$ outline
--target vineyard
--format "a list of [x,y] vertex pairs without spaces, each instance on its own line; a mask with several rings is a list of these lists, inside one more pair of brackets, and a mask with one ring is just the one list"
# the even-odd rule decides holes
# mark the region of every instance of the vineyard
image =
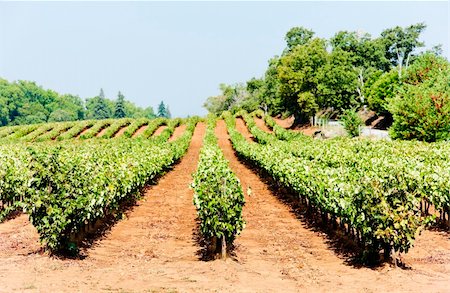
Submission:
[[[338,283],[338,292],[351,287],[357,292],[366,288],[365,280],[372,280],[371,289],[386,290],[404,278],[417,278],[415,283],[401,285],[399,291],[424,291],[432,281],[440,292],[449,283],[450,248],[448,230],[450,226],[450,148],[446,142],[433,143],[340,138],[320,140],[280,127],[273,118],[258,111],[250,114],[242,110],[235,115],[225,111],[221,117],[177,119],[108,119],[0,127],[0,252],[3,264],[0,268],[0,279],[7,292],[24,287],[23,279],[34,285],[38,292],[50,286],[73,282],[71,275],[92,274],[103,280],[101,288],[89,282],[82,286],[84,291],[98,291],[115,278],[121,265],[128,271],[119,286],[123,288],[144,290],[144,284],[161,291],[171,290],[173,276],[179,274],[174,290],[189,291],[207,291],[217,288],[221,291],[240,291],[248,285],[256,291],[275,291],[282,286],[293,292],[306,289],[323,290],[328,281]],[[60,265],[56,279],[24,277],[37,266],[47,268]],[[229,283],[239,271],[246,275],[247,279]],[[365,269],[359,270],[341,259],[350,259]],[[22,255],[33,255],[33,264],[24,259],[18,262]],[[351,253],[342,254],[337,247],[351,247]],[[8,266],[13,268],[12,281],[8,282]],[[112,269],[106,273],[97,269],[104,266]],[[412,270],[389,269],[398,265]],[[212,288],[207,280],[218,280]],[[205,261],[222,257],[225,261]],[[334,276],[337,269],[345,277]],[[166,272],[158,277],[159,270]]]

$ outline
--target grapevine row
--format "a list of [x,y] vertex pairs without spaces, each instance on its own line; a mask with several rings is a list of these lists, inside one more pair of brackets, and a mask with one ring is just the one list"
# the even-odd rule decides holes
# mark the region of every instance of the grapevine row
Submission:
[[242,209],[245,203],[243,192],[239,180],[229,167],[228,163],[219,147],[214,131],[216,123],[215,117],[208,120],[208,127],[204,138],[197,169],[193,176],[194,203],[197,209],[198,218],[200,219],[200,230],[204,238],[211,243],[213,252],[220,253],[224,256],[226,255],[226,247],[231,245],[235,238],[244,227],[245,223],[242,217]]
[[[346,168],[344,163],[338,167],[330,166],[309,158],[299,157],[292,154],[293,150],[298,146],[291,145],[292,151],[288,150],[289,144],[274,141],[265,145],[247,142],[243,136],[235,130],[234,119],[228,115],[227,125],[234,148],[240,156],[267,172],[276,182],[293,191],[298,195],[300,200],[305,202],[323,215],[326,221],[329,217],[332,222],[344,225],[354,233],[364,249],[371,254],[378,253],[382,250],[388,255],[392,248],[396,251],[406,252],[412,245],[417,231],[425,224],[425,220],[421,215],[419,206],[420,202],[415,194],[411,194],[404,188],[405,178],[400,176],[403,166],[398,166],[393,171],[397,176],[380,177],[378,173],[365,172],[360,174],[353,168]],[[340,158],[340,153],[336,152],[336,159]]]

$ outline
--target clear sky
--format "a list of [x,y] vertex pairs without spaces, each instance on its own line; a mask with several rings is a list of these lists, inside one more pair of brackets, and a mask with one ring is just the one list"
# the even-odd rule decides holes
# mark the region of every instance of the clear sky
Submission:
[[404,26],[423,21],[429,26],[422,37],[428,47],[443,43],[445,55],[449,59],[449,1],[436,2],[425,1],[421,2],[96,2],[0,2],[0,76],[11,81],[19,79],[32,80],[46,88],[50,88],[62,93],[76,94],[83,98],[95,96],[102,87],[107,97],[115,99],[120,89],[126,98],[141,106],[156,106],[162,100],[168,103],[174,117],[206,113],[202,106],[207,97],[219,93],[218,87],[220,83],[243,82],[255,76],[263,76],[269,58],[280,53],[284,47],[284,35],[293,26],[303,26],[314,30],[318,36],[328,38],[340,30],[361,30],[376,36],[384,29],[398,25]]

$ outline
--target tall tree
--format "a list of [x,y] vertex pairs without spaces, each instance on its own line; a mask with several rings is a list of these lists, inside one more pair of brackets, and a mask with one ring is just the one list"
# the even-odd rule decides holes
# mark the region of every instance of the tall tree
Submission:
[[391,63],[393,67],[398,67],[398,72],[400,78],[401,76],[402,68],[406,66],[410,63],[411,56],[416,48],[423,47],[424,43],[419,40],[420,34],[426,29],[426,25],[423,23],[416,23],[418,24],[411,25],[405,28],[398,26],[388,29],[384,30],[381,34],[381,41],[385,48],[386,57]]
[[315,33],[311,30],[307,29],[303,27],[293,27],[286,33],[285,40],[287,44],[287,47],[285,51],[286,52],[292,51],[292,49],[299,45],[304,45],[310,41],[313,37]]
[[318,103],[317,105],[319,76],[320,69],[324,66],[327,60],[326,41],[322,39],[316,38],[306,44],[297,46],[289,53],[281,57],[277,70],[278,77],[280,81],[280,85],[279,90],[283,103],[284,110],[295,117],[294,125],[304,124],[309,122],[309,118],[315,114],[318,109]]
[[167,114],[166,107],[163,101],[162,100],[158,106],[158,117],[166,117],[167,119]]
[[99,95],[93,98],[89,99],[87,99],[86,106],[89,120],[90,119],[105,119],[110,118],[114,115],[112,115],[112,110],[110,105],[110,101],[106,99],[104,94],[103,89],[101,89]]
[[115,104],[114,117],[115,118],[122,118],[126,117],[125,104],[125,98],[123,94],[119,91],[118,96],[118,98]]

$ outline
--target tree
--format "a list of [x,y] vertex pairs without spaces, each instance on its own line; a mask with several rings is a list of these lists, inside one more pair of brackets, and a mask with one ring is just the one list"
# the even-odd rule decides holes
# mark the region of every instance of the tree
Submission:
[[419,56],[411,67],[406,70],[403,83],[397,95],[393,98],[389,100],[388,109],[392,113],[394,120],[392,127],[390,129],[390,134],[392,138],[406,139],[415,139],[431,142],[443,140],[450,140],[450,64],[445,58],[429,53]]
[[216,96],[212,96],[207,99],[203,106],[211,113],[218,115],[224,111],[229,111],[236,112],[240,109],[244,108],[245,109],[249,106],[252,101],[250,101],[251,97],[248,93],[245,85],[240,83],[229,85],[221,83],[220,88],[221,94]]
[[76,114],[67,110],[61,109],[57,109],[51,113],[49,117],[48,122],[58,122],[69,121],[73,121],[77,120]]
[[225,100],[227,98],[223,95],[218,95],[216,96],[212,96],[208,97],[203,106],[208,112],[217,115],[221,115],[219,114],[226,110],[225,109],[224,104],[225,106]]
[[277,75],[280,82],[279,91],[284,110],[295,117],[294,126],[300,124],[308,123],[310,117],[314,115],[317,110],[317,100],[319,77],[318,73],[325,64],[327,60],[326,42],[322,39],[315,38],[306,44],[297,46],[289,53],[281,57],[279,65],[277,67]]
[[[69,121],[80,120],[84,119],[85,115],[85,108],[83,100],[79,97],[74,95],[68,94],[63,95],[59,95],[55,100],[50,106],[52,112],[49,117],[49,122],[51,117],[59,117],[58,120],[51,120],[52,121]],[[66,116],[65,120],[59,120],[62,117],[61,113],[53,114],[53,113],[58,111],[63,110],[65,114],[63,116]]]
[[304,45],[308,43],[313,37],[315,33],[311,30],[307,29],[303,27],[293,27],[286,33],[285,40],[287,44],[287,48],[285,50],[286,53],[292,51],[292,49],[299,45]]
[[167,118],[168,117],[166,107],[163,101],[161,101],[161,102],[158,106],[158,117],[163,117]]
[[359,71],[352,65],[352,54],[339,48],[337,48],[327,55],[325,64],[319,68],[317,74],[318,78],[317,91],[317,104],[321,109],[328,108],[332,108],[339,111],[342,109],[347,109],[360,106],[364,102],[358,92]]
[[368,104],[370,108],[380,115],[389,115],[388,106],[388,101],[396,96],[401,86],[397,70],[393,69],[391,71],[383,73],[377,80],[373,83],[368,92]]
[[101,88],[99,95],[86,101],[87,115],[89,119],[107,119],[112,117],[112,112],[110,104],[111,104],[111,101],[108,101],[104,96],[103,88],[102,90]]
[[172,114],[171,113],[168,104],[166,107],[166,118],[170,118],[168,119],[172,118]]
[[125,104],[125,98],[121,92],[119,90],[118,97],[118,98],[115,104],[114,117],[115,118],[123,118],[127,116],[126,114],[125,107],[124,102]]
[[401,76],[402,68],[406,66],[407,67],[410,61],[411,55],[416,48],[423,47],[424,43],[419,40],[420,34],[425,30],[426,26],[424,23],[419,23],[417,24],[411,25],[405,28],[398,26],[388,29],[384,30],[381,34],[381,43],[384,45],[386,58],[391,62],[392,66],[398,67],[398,72],[400,78]]
[[148,107],[143,110],[143,116],[141,116],[147,118],[151,119],[156,118],[156,116],[154,112],[154,109],[152,107]]

